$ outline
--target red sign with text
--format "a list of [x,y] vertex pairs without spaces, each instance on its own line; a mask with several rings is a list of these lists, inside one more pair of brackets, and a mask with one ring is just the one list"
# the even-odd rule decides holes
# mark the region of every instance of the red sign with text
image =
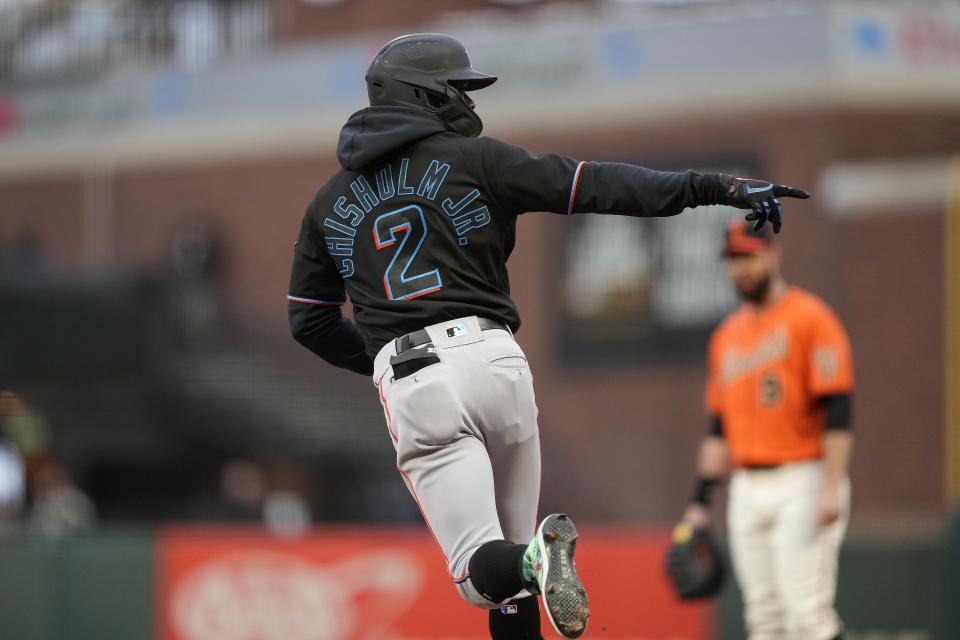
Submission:
[[[174,529],[160,536],[158,547],[158,640],[487,640],[487,613],[462,602],[449,580],[442,555],[427,531],[399,528],[322,530],[300,538],[279,538],[251,529]],[[585,638],[616,640],[705,640],[711,637],[711,607],[677,603],[663,576],[663,556],[669,535],[665,532],[585,529],[577,546],[577,566],[590,598],[592,616]],[[557,637],[544,620],[544,638]]]

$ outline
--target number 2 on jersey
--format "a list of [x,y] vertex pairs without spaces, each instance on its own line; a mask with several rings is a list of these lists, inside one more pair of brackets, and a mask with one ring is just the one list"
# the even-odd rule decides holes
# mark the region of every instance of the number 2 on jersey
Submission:
[[384,288],[389,300],[405,300],[419,297],[439,290],[443,287],[439,269],[413,275],[409,273],[412,264],[424,244],[428,231],[424,214],[418,205],[409,205],[400,209],[380,215],[374,222],[373,229],[376,248],[381,250],[399,244],[383,278]]

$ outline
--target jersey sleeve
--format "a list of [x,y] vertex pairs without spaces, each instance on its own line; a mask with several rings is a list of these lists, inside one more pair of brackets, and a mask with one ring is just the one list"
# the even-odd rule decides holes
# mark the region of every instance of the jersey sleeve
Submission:
[[554,154],[536,155],[523,148],[490,138],[480,138],[479,148],[483,156],[484,178],[492,192],[505,209],[515,214],[531,211],[544,211],[568,215],[576,213],[600,213],[650,217],[660,217],[676,215],[688,207],[719,202],[722,190],[716,173],[703,175],[693,171],[679,173],[658,171],[631,164],[608,162],[585,162]]
[[709,343],[707,358],[707,377],[704,402],[707,413],[712,416],[722,417],[723,409],[723,399],[721,383],[720,343],[719,328],[711,336]]
[[836,315],[824,304],[818,304],[810,317],[809,338],[807,349],[807,369],[808,375],[807,384],[811,394],[815,397],[839,394],[850,394],[853,390],[854,382],[851,347],[845,330]]
[[496,201],[509,213],[513,215],[531,211],[541,211],[557,213],[568,213],[579,163],[572,158],[554,154],[536,155],[521,147],[490,138],[483,137],[477,140],[483,179]]
[[326,249],[324,237],[315,229],[311,217],[312,205],[302,220],[297,240],[294,245],[294,257],[288,295],[288,301],[321,306],[342,306],[346,300],[344,282],[333,260]]
[[302,345],[332,365],[366,375],[372,375],[373,364],[365,349],[365,343],[354,321],[342,315],[341,308],[346,301],[344,281],[328,251],[323,236],[315,230],[311,217],[312,205],[304,217],[294,249],[294,256],[288,296],[288,318],[292,335]]

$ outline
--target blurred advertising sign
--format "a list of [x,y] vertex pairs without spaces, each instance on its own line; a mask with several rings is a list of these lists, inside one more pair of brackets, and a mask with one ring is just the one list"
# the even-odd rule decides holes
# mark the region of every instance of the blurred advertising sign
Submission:
[[[720,257],[723,235],[730,222],[743,214],[728,206],[698,207],[696,215],[680,215],[669,218],[641,218],[613,215],[578,215],[564,225],[561,257],[556,265],[559,308],[558,351],[570,363],[701,359],[711,330],[739,303]],[[682,171],[691,166],[700,172],[721,171],[741,176],[763,175],[755,162],[742,159],[728,158],[710,162],[649,160],[635,163],[657,169]]]
[[[296,538],[280,538],[250,529],[173,529],[160,536],[158,543],[158,640],[413,640],[418,639],[487,640],[487,614],[462,602],[449,581],[441,554],[428,532],[417,529],[334,529]],[[591,631],[610,640],[704,640],[711,637],[712,608],[702,605],[681,605],[674,599],[663,577],[662,563],[668,537],[667,532],[586,530],[578,549],[578,567],[591,596]]]
[[897,93],[906,100],[914,91],[931,98],[940,95],[960,95],[960,3],[893,3],[877,6],[861,3],[839,5],[833,9],[832,27],[837,72],[849,89],[872,90]]

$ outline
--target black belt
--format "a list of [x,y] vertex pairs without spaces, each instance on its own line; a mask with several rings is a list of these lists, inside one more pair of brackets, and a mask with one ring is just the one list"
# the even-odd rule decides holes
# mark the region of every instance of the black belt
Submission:
[[773,463],[746,463],[741,466],[744,470],[751,471],[765,471],[777,469],[781,467],[781,464]]
[[[398,355],[410,349],[425,345],[426,344],[432,342],[426,328],[403,335],[396,339],[396,353]],[[478,323],[481,330],[491,330],[496,329],[509,331],[508,326],[503,322],[480,317]]]

